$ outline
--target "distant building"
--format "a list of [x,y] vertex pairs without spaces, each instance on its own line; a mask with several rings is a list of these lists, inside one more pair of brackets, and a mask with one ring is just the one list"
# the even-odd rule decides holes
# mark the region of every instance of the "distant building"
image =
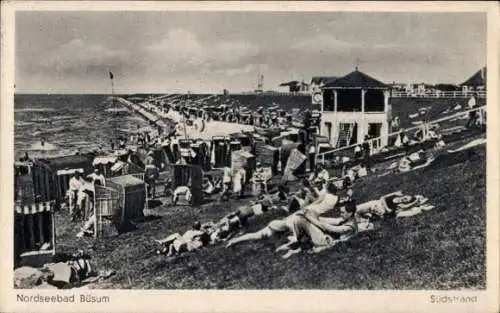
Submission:
[[338,147],[362,142],[365,136],[369,135],[373,138],[381,137],[381,141],[377,144],[383,146],[387,145],[387,138],[389,131],[389,124],[391,120],[391,107],[389,101],[390,97],[389,86],[356,69],[356,70],[343,77],[330,81],[321,88],[322,98],[321,108],[322,116],[322,123],[320,127],[320,134],[329,138],[331,144]]
[[278,86],[283,87],[285,87],[289,90],[287,91],[293,93],[304,92],[308,92],[309,90],[309,84],[302,82],[304,81],[300,82],[295,80],[293,81],[288,82],[284,83],[282,83]]
[[472,76],[460,85],[462,89],[462,93],[465,94],[471,93],[475,91],[486,91],[487,80],[486,67],[483,67]]
[[407,85],[406,83],[399,83],[393,82],[391,86],[392,91],[393,90],[402,91],[406,91]]
[[315,76],[317,77],[312,77],[310,85],[310,90],[313,92],[320,91],[321,88],[326,84],[339,78],[340,77],[332,76]]

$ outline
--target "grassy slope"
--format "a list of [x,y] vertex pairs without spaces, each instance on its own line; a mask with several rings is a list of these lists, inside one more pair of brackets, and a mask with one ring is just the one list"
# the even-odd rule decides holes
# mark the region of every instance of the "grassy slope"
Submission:
[[[406,128],[412,127],[412,121],[425,120],[429,121],[444,117],[452,113],[442,114],[443,111],[459,104],[463,106],[466,106],[469,100],[468,98],[440,98],[436,99],[432,98],[391,98],[392,110],[392,116],[398,116],[400,119],[400,123],[401,127]],[[413,114],[418,112],[418,109],[423,107],[431,107],[426,115],[417,117],[413,120],[409,118],[408,114]],[[485,99],[477,99],[477,105],[485,105]],[[462,123],[466,124],[466,120]]]
[[[68,224],[66,216],[58,216],[58,240],[61,251],[73,251],[79,246],[92,249],[91,253],[95,262],[101,267],[110,267],[117,270],[117,275],[95,288],[145,288],[168,289],[174,288],[275,289],[434,289],[485,288],[485,148],[479,148],[474,159],[453,165],[454,162],[397,176],[371,177],[357,185],[355,193],[361,203],[399,189],[409,193],[420,193],[429,198],[436,208],[419,216],[386,222],[374,231],[361,234],[350,241],[316,255],[301,254],[284,261],[273,251],[284,239],[272,239],[245,244],[228,249],[221,246],[214,246],[170,260],[152,253],[151,239],[186,230],[195,219],[203,221],[220,218],[239,204],[210,204],[200,208],[160,208],[161,218],[137,224],[138,229],[108,240],[101,240],[93,244],[91,239],[76,240],[74,225]],[[261,228],[272,219],[278,217],[279,213],[271,213],[266,216],[254,219],[249,231]]]

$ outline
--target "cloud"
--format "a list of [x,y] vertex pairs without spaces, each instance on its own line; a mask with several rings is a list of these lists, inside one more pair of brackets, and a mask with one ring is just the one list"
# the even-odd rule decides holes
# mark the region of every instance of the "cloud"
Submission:
[[45,57],[44,62],[46,66],[61,69],[74,67],[75,65],[92,67],[109,66],[115,65],[126,59],[127,53],[122,50],[112,50],[102,45],[90,44],[81,39],[74,39],[56,48],[50,55]]
[[242,67],[237,67],[224,69],[220,69],[215,71],[216,74],[222,74],[228,77],[232,77],[236,76],[245,75],[253,72],[264,71],[268,70],[270,68],[265,64],[248,64]]
[[409,49],[415,50],[415,47],[409,47],[411,46],[390,42],[378,42],[374,43],[368,42],[357,42],[341,40],[330,34],[326,34],[322,33],[312,37],[304,38],[295,42],[295,43],[291,45],[291,49],[304,53],[333,53],[337,55],[342,54],[346,54],[351,55],[352,53],[361,54],[368,52],[372,53],[397,53],[410,52]]
[[211,68],[217,68],[221,66],[228,66],[255,55],[259,53],[259,49],[249,42],[241,41],[223,41],[214,43],[210,42],[204,42],[191,32],[183,29],[176,29],[168,32],[162,40],[145,48],[146,52],[155,60],[161,61],[163,66],[171,69],[188,68],[203,65],[202,71]]
[[230,63],[234,62],[253,56],[257,55],[259,53],[259,49],[253,45],[247,42],[239,41],[234,41],[230,42],[228,41],[224,41],[216,44],[208,55],[209,60],[213,62],[218,61],[224,63]]
[[312,37],[304,38],[293,43],[290,48],[302,52],[326,52],[330,51],[333,52],[347,49],[351,49],[358,46],[357,44],[337,39],[335,36],[328,34],[319,34]]
[[193,33],[182,29],[176,29],[168,32],[166,36],[162,40],[147,47],[145,49],[157,57],[164,58],[164,62],[172,64],[180,62],[184,62],[191,65],[196,65],[201,64],[204,60],[204,55],[205,49]]

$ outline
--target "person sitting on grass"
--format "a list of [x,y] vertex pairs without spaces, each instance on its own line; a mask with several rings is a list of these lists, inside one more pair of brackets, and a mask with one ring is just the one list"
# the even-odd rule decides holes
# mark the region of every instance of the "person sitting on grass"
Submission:
[[175,205],[176,205],[180,197],[180,196],[184,196],[185,200],[189,203],[191,203],[192,198],[192,194],[190,186],[191,185],[189,181],[187,185],[188,186],[179,186],[174,190],[172,198],[172,204]]
[[321,182],[322,186],[321,191],[314,187],[313,189],[316,194],[316,199],[305,207],[306,210],[316,212],[317,215],[321,215],[326,213],[332,210],[337,204],[339,199],[337,195],[338,190],[336,186],[333,182]]
[[[357,205],[357,211],[356,215],[357,219],[366,219],[373,220],[390,217],[405,216],[409,214],[414,213],[411,209],[425,204],[429,200],[421,195],[412,196],[408,195],[404,195],[400,190],[386,195],[377,200],[370,201]],[[431,209],[431,206],[426,206],[426,209]],[[404,213],[405,211],[409,212]]]
[[88,218],[85,222],[80,231],[76,235],[77,238],[81,238],[85,236],[92,236],[94,231],[94,229],[96,222],[96,217],[95,212],[92,212]]
[[223,183],[222,187],[223,187],[221,192],[220,199],[222,201],[224,201],[229,200],[231,189],[232,176],[231,169],[228,167],[224,167],[222,182]]
[[352,237],[358,232],[357,223],[355,219],[356,206],[343,206],[340,212],[341,218],[320,218],[316,215],[308,212],[298,214],[292,221],[291,225],[293,228],[292,232],[295,236],[290,236],[287,243],[277,248],[276,251],[288,251],[281,257],[287,258],[302,251],[301,242],[305,237],[313,246],[312,251],[316,253],[331,247],[341,241],[346,241]]
[[293,213],[316,201],[317,197],[316,198],[316,193],[311,186],[309,181],[304,179],[302,182],[302,188],[293,194],[291,196],[288,203],[288,207],[282,207],[288,212]]
[[156,243],[160,245],[160,246],[156,251],[157,254],[163,254],[167,253],[167,256],[179,255],[187,251],[193,251],[198,249],[206,245],[210,242],[210,235],[206,230],[202,228],[200,222],[196,221],[193,226],[193,229],[186,231],[182,236],[178,233],[173,234],[165,238],[160,240],[156,240]]
[[220,186],[221,184],[220,180],[215,180],[209,175],[205,177],[203,185],[203,191],[205,195],[210,196],[214,194],[219,192],[221,188]]
[[329,172],[325,169],[323,164],[319,163],[319,165],[318,163],[314,172],[309,178],[310,181],[328,181],[330,177],[329,174]]
[[320,216],[334,209],[337,203],[338,199],[336,195],[337,189],[333,183],[329,183],[326,189],[327,191],[325,195],[320,199],[282,219],[273,220],[265,227],[257,232],[244,234],[244,235],[229,240],[226,247],[229,247],[241,242],[257,240],[273,236],[279,233],[288,232],[293,232],[293,222],[297,215],[308,213],[316,216],[319,218],[328,220],[330,218],[320,217]]

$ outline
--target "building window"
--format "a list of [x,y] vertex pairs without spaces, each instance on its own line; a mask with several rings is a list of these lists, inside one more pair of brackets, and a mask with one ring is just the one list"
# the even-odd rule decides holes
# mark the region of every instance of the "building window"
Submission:
[[332,90],[330,89],[325,89],[323,93],[323,111],[327,111],[333,112],[334,110],[334,94]]
[[382,123],[369,123],[368,126],[368,135],[372,138],[377,138],[381,136]]
[[385,102],[384,90],[367,90],[365,94],[365,112],[384,112]]
[[361,89],[338,89],[337,92],[337,111],[342,112],[361,112]]

